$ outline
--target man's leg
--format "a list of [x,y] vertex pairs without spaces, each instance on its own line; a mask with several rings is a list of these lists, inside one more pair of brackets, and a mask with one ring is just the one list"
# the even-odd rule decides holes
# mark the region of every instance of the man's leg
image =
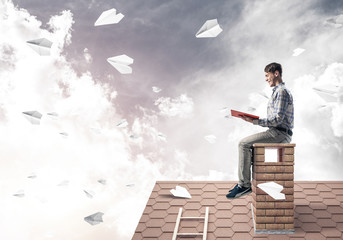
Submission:
[[283,143],[290,142],[291,137],[277,130],[273,129],[269,129],[269,130],[249,136],[241,140],[239,144],[239,159],[238,174],[239,180],[238,184],[243,187],[251,187],[251,174],[252,152],[252,147],[254,143]]
[[277,130],[273,129],[266,130],[268,131],[255,134],[245,138],[240,141],[239,146],[239,156],[238,171],[239,181],[235,188],[231,190],[227,197],[232,198],[242,196],[242,192],[243,194],[251,192],[251,173],[252,151],[252,147],[254,143],[286,143],[291,141],[291,137]]

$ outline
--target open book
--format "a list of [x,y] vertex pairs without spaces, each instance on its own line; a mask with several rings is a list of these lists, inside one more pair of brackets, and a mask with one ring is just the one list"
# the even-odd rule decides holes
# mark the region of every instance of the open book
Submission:
[[257,119],[259,119],[259,116],[257,116],[246,113],[234,110],[231,110],[231,115],[235,117],[247,116],[250,117]]

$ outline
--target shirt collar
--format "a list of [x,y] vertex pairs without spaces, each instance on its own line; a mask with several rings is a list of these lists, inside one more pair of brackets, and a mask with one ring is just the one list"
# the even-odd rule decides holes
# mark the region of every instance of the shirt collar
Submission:
[[282,82],[280,83],[276,86],[273,88],[273,92],[274,94],[275,90],[277,90],[277,89],[285,84],[286,83]]

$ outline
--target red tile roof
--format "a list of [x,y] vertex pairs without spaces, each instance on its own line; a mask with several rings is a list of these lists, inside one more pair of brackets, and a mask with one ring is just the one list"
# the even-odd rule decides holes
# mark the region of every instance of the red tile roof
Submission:
[[[218,240],[224,239],[245,240],[253,239],[264,240],[269,239],[282,240],[309,239],[307,240],[328,239],[343,239],[343,181],[307,182],[303,181],[295,182],[294,189],[294,201],[295,233],[287,235],[277,235],[255,234],[253,224],[250,204],[252,199],[250,195],[241,198],[230,200],[226,199],[227,191],[233,187],[236,183],[231,181],[206,181],[201,182],[187,181],[158,181],[155,185],[133,236],[131,240],[149,240],[156,239],[167,240],[172,239],[174,229],[179,208],[183,209],[182,217],[197,217],[204,216],[206,206],[210,207],[207,240],[217,239]],[[179,232],[187,232],[198,233],[203,231],[204,221],[184,220],[180,222]],[[168,191],[178,185],[184,187],[190,192],[193,198],[189,199],[176,198]],[[202,239],[197,236],[192,239]]]

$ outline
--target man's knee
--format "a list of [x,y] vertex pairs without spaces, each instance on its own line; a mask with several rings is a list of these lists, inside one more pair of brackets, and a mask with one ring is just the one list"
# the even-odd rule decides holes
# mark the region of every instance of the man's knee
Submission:
[[239,143],[239,148],[242,149],[250,149],[251,148],[251,144],[250,144],[247,142],[243,140],[242,139]]

